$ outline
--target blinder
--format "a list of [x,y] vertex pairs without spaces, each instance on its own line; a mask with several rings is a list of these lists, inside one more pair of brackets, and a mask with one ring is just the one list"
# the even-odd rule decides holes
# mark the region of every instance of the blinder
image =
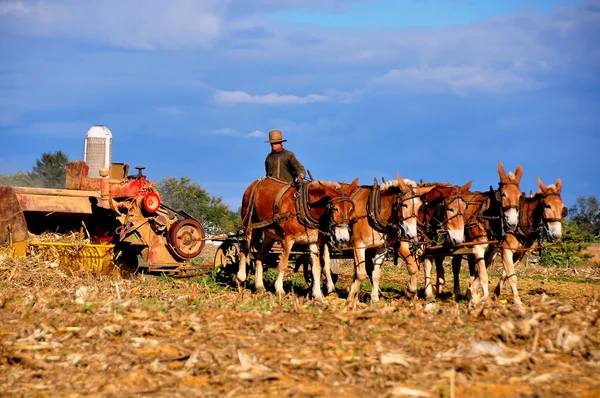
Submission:
[[354,213],[354,204],[353,200],[349,197],[343,195],[341,196],[330,200],[326,207],[328,213],[331,214],[332,211],[335,205],[345,202],[349,202],[350,206],[349,210],[344,207],[344,211],[342,213],[342,223],[335,223],[331,217],[331,227],[344,226],[349,226],[349,216]]

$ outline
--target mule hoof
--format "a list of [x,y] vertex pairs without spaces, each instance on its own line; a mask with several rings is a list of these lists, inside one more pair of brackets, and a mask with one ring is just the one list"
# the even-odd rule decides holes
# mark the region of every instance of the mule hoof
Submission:
[[238,277],[238,275],[234,275],[233,278],[233,282],[237,284],[238,286],[244,283],[246,278],[241,279],[241,278]]
[[255,292],[258,294],[265,294],[266,292],[266,291],[265,287],[261,286],[262,287],[257,287],[255,288]]
[[285,297],[286,294],[285,291],[281,290],[277,290],[276,293],[279,298],[281,298]]

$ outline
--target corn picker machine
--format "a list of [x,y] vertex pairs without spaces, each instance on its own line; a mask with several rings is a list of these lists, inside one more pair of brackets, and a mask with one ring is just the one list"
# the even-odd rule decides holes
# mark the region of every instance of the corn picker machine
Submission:
[[[0,186],[0,246],[8,247],[15,256],[25,255],[32,246],[74,246],[92,267],[103,267],[106,262],[118,257],[121,263],[137,266],[148,272],[183,274],[194,269],[191,260],[200,255],[205,243],[205,233],[201,223],[185,212],[172,209],[162,203],[155,184],[146,179],[142,172],[145,167],[137,167],[137,174],[129,175],[129,165],[125,163],[112,163],[110,168],[101,168],[97,178],[88,176],[89,168],[85,161],[74,161],[67,164],[66,173],[66,189],[58,189]],[[43,241],[44,232],[62,235],[77,235],[85,239],[86,244]]]

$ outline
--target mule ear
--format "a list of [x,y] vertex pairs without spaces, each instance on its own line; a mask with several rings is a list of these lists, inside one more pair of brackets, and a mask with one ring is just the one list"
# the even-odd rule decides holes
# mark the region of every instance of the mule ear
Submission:
[[538,185],[542,192],[546,192],[547,188],[548,187],[544,184],[539,176],[537,176],[537,179]]
[[354,179],[350,185],[349,193],[353,193],[357,188],[359,179],[358,177]]
[[429,186],[427,187],[418,187],[416,190],[416,192],[417,196],[421,196],[426,194],[436,187],[434,186]]
[[562,180],[559,178],[556,182],[555,184],[557,193],[560,194],[562,189]]
[[519,184],[521,180],[523,170],[522,169],[522,165],[518,165],[515,171],[515,180],[517,184]]
[[463,194],[469,190],[473,182],[472,180],[471,180],[463,186],[458,189],[459,193],[459,194]]
[[397,175],[399,186],[400,187],[402,191],[406,191],[410,189],[409,188],[408,186],[400,175],[398,171],[397,174]]
[[505,180],[507,177],[505,170],[501,161],[498,161],[498,173],[501,181]]

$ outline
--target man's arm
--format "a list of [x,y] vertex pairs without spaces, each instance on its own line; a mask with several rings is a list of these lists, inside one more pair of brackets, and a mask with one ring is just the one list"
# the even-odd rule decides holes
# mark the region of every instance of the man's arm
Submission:
[[268,176],[268,160],[269,156],[268,154],[265,160],[265,176]]
[[293,170],[298,180],[302,180],[304,179],[306,174],[304,166],[299,162],[294,153],[290,153],[289,159],[288,160],[291,167],[291,170]]

